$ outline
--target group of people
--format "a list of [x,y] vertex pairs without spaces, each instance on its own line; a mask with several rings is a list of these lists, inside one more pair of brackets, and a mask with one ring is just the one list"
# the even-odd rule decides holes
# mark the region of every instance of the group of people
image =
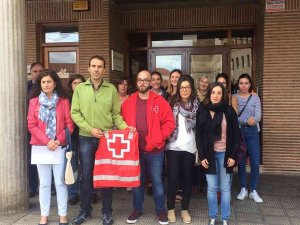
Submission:
[[[103,132],[113,129],[128,129],[133,132],[138,132],[139,162],[141,168],[140,186],[132,189],[133,199],[133,209],[126,222],[133,225],[143,215],[144,191],[145,179],[149,178],[152,186],[155,209],[159,224],[176,223],[175,202],[177,192],[181,189],[181,217],[184,223],[191,223],[192,219],[189,209],[193,179],[192,175],[196,163],[201,164],[206,177],[209,214],[209,225],[214,225],[218,218],[218,191],[221,195],[220,216],[223,225],[229,225],[232,175],[234,166],[238,165],[238,172],[241,185],[241,190],[236,199],[243,200],[247,195],[246,156],[237,164],[237,154],[240,142],[240,134],[244,137],[247,146],[251,169],[251,180],[249,197],[258,203],[263,201],[256,192],[259,177],[260,149],[258,132],[261,115],[260,98],[252,90],[252,83],[249,74],[242,74],[238,80],[239,88],[238,94],[231,96],[228,90],[229,80],[225,73],[218,74],[214,83],[206,76],[201,77],[196,85],[192,77],[184,74],[178,69],[171,71],[166,90],[162,85],[162,75],[158,72],[140,71],[136,78],[137,91],[130,95],[128,91],[128,80],[121,78],[116,88],[102,78],[105,72],[105,61],[103,57],[96,55],[90,58],[88,68],[91,77],[86,80],[80,75],[73,76],[69,83],[70,89],[68,94],[64,91],[59,77],[55,71],[43,71],[42,65],[37,63],[31,66],[32,73],[38,66],[39,72],[37,78],[31,85],[28,114],[28,128],[31,135],[30,143],[33,149],[43,145],[63,158],[66,147],[66,127],[72,134],[72,148],[80,165],[80,211],[72,224],[81,224],[90,219],[92,211],[93,185],[93,172],[96,152]],[[50,164],[37,164],[39,183],[39,198],[41,213],[39,225],[48,223],[51,195],[52,171],[57,194],[59,225],[68,224],[67,215],[68,196],[78,196],[78,182],[68,188],[64,181],[64,163],[62,159]],[[101,189],[103,225],[113,225],[112,211],[113,187]],[[164,171],[166,167],[167,178],[167,211],[165,207]],[[30,192],[34,185],[30,185]]]

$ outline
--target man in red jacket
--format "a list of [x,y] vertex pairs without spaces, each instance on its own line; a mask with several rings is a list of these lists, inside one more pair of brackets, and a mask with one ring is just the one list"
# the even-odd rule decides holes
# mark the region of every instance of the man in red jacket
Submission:
[[175,127],[175,122],[171,108],[165,99],[156,93],[150,91],[150,86],[151,76],[148,71],[144,70],[137,75],[137,87],[138,91],[129,97],[122,105],[122,115],[128,126],[135,126],[139,134],[139,148],[140,154],[141,178],[141,185],[137,188],[133,188],[133,206],[134,210],[128,218],[126,223],[134,224],[142,214],[144,198],[144,189],[145,171],[147,171],[151,180],[153,188],[153,195],[156,207],[156,211],[160,224],[167,224],[169,223],[164,206],[164,187],[162,177],[162,173],[164,158],[164,148],[166,139],[171,135]]

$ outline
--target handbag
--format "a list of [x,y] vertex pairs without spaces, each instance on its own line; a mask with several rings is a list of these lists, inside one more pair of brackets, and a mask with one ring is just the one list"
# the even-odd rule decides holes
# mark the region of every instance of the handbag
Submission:
[[[247,148],[244,137],[240,129],[240,142],[237,154],[237,164],[240,164],[242,160],[246,157],[247,153]],[[248,103],[252,96],[252,95],[251,93],[245,105],[241,111],[238,115],[239,118],[244,111]]]
[[68,128],[65,128],[66,137],[67,143],[67,145],[65,153],[65,162],[66,160],[65,169],[65,183],[68,185],[74,184],[76,182],[78,175],[78,171],[73,167],[72,163],[72,159],[74,155],[74,153],[72,150],[71,139],[71,135]]

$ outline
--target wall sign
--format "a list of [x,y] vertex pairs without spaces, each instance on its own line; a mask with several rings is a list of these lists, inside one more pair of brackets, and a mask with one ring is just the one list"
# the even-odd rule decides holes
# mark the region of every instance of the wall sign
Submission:
[[82,11],[89,10],[89,7],[88,0],[75,0],[77,1],[73,1],[73,11]]
[[266,12],[280,12],[285,11],[285,0],[266,0]]
[[113,50],[112,51],[111,53],[112,57],[112,70],[114,70],[118,71],[123,72],[123,68],[124,60],[123,54],[120,53]]

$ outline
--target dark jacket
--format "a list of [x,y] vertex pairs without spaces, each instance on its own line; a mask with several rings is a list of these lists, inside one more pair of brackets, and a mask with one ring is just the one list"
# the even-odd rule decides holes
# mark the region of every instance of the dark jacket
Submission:
[[[212,174],[216,174],[215,157],[214,144],[209,142],[209,132],[211,132],[209,128],[210,123],[212,122],[212,118],[201,121],[200,118],[201,113],[205,113],[206,107],[201,104],[199,107],[197,114],[196,127],[196,143],[199,154],[200,161],[207,159],[210,167],[206,170],[204,167],[205,173]],[[232,106],[228,106],[228,109],[224,112],[227,124],[227,129],[226,148],[224,162],[224,167],[226,167],[228,158],[231,158],[236,160],[237,156],[237,152],[240,138],[240,134],[239,130],[238,119],[235,111]],[[227,173],[232,173],[234,167],[226,168]]]

